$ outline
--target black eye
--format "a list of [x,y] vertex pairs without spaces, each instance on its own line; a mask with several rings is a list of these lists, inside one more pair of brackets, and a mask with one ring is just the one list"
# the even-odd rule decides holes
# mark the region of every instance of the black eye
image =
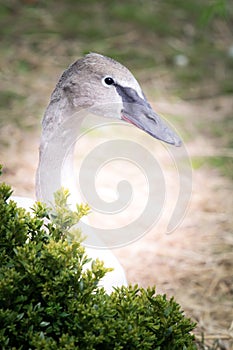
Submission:
[[110,85],[114,84],[114,82],[113,78],[109,77],[105,77],[104,79],[104,83],[109,86]]

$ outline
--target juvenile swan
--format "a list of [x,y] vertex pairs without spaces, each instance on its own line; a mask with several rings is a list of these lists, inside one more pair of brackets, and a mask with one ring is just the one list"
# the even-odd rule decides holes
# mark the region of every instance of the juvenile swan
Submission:
[[[74,144],[84,115],[82,111],[87,111],[92,114],[124,121],[134,125],[157,139],[176,146],[181,144],[179,137],[171,130],[153,110],[147,100],[138,82],[128,69],[119,63],[112,59],[96,53],[91,53],[78,60],[68,67],[61,76],[51,96],[50,102],[45,112],[42,124],[42,133],[40,147],[40,157],[36,180],[36,189],[37,199],[49,203],[53,202],[53,193],[61,187],[61,183],[65,179],[66,187],[70,188],[71,194],[75,190],[74,177],[72,172],[73,156],[74,147],[69,146]],[[107,274],[101,283],[109,293],[113,287],[127,284],[124,272],[119,262],[110,250],[102,250],[87,248],[88,255],[94,258],[98,257],[105,262],[106,267],[113,267],[114,271]],[[21,199],[20,205],[24,205]]]

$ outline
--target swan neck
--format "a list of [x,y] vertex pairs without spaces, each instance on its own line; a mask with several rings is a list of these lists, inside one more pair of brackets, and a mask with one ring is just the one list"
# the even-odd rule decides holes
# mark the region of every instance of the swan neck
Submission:
[[[51,205],[54,201],[54,193],[63,187],[69,190],[71,196],[76,198],[70,201],[77,203],[76,185],[73,167],[74,150],[76,141],[83,118],[80,113],[73,113],[69,110],[64,113],[64,108],[59,109],[59,108],[53,106],[53,108],[49,105],[45,114],[42,125],[42,133],[40,147],[39,165],[37,170],[36,183],[36,195],[38,200]],[[62,109],[63,114],[60,113]]]

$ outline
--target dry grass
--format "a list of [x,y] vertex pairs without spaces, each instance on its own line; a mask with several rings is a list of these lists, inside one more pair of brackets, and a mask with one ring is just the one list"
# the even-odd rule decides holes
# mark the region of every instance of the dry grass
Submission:
[[[204,166],[194,171],[192,197],[189,210],[184,220],[174,233],[170,235],[165,235],[165,229],[167,222],[166,216],[159,221],[158,225],[140,240],[128,246],[114,250],[126,270],[129,283],[137,283],[143,287],[156,284],[158,292],[167,294],[175,297],[187,314],[197,321],[196,335],[199,340],[204,335],[206,349],[230,349],[232,342],[232,328],[231,324],[233,319],[232,308],[233,282],[233,238],[232,234],[233,220],[232,210],[233,206],[232,189],[232,183],[215,169]],[[38,131],[26,132],[14,127],[6,126],[2,131],[2,135],[11,140],[7,148],[2,148],[1,157],[1,162],[6,165],[3,179],[13,185],[16,194],[34,196],[34,178],[38,156],[37,151],[39,136]],[[215,147],[212,141],[206,142],[198,135],[193,141],[189,141],[186,145],[191,155],[202,150],[205,144],[205,152],[214,152]],[[195,114],[196,106],[191,104],[180,102],[181,114],[183,109],[188,117],[187,105],[189,105],[189,115]],[[158,106],[160,110],[173,111],[175,106],[161,102]],[[172,170],[168,169],[168,173],[173,177]],[[214,113],[210,108],[208,114]]]

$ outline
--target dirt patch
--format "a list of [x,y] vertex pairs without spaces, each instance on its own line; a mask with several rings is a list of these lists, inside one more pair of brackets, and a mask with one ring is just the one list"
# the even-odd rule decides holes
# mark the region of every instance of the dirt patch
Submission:
[[[174,296],[188,315],[198,322],[197,333],[200,338],[203,331],[206,337],[206,345],[218,342],[219,349],[230,349],[230,340],[232,336],[233,304],[232,306],[233,288],[233,236],[232,232],[233,224],[233,207],[232,184],[230,180],[220,174],[218,170],[204,165],[193,172],[193,188],[190,206],[185,218],[177,229],[170,235],[165,234],[167,221],[166,217],[159,221],[158,225],[137,242],[114,251],[125,268],[129,283],[137,283],[141,286],[156,285],[158,293],[166,293],[170,296]],[[38,159],[39,130],[23,132],[20,128],[7,125],[1,129],[1,140],[7,140],[7,146],[2,146],[0,155],[1,161],[5,165],[3,179],[13,186],[16,195],[20,195],[34,197],[34,180]],[[174,109],[176,115],[185,115],[187,126],[196,131],[195,126],[190,124],[189,117],[192,121],[195,114],[199,119],[202,114],[212,120],[220,118],[220,114],[215,105],[222,106],[225,115],[231,107],[231,100],[221,98],[213,105],[212,101],[206,101],[205,104],[181,102],[173,104],[160,101],[157,106],[160,112],[172,115]],[[225,151],[220,147],[216,148],[215,140],[200,134],[185,143],[191,157],[195,155],[212,154]],[[172,179],[174,174],[169,170],[171,177]]]

